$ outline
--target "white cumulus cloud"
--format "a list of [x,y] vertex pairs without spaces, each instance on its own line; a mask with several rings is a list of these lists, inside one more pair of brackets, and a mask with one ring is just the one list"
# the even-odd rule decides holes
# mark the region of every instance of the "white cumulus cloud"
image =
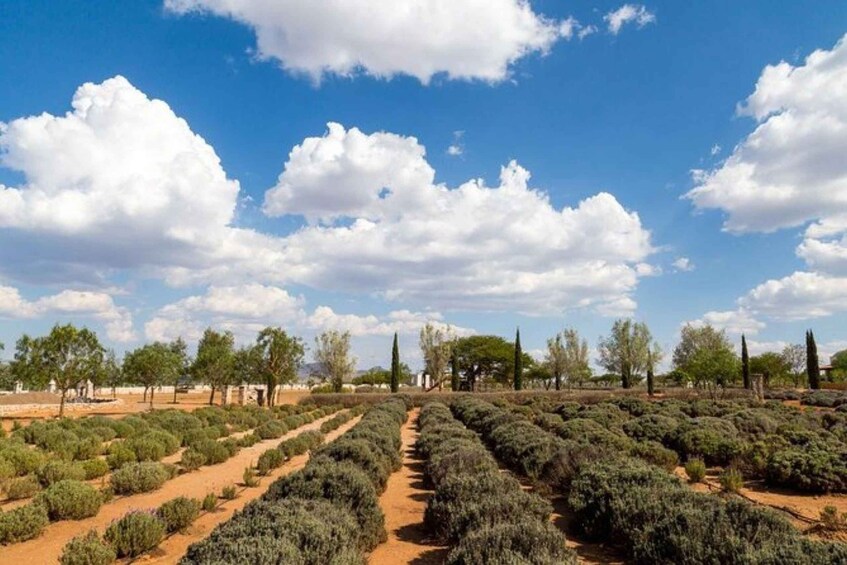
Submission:
[[757,286],[739,300],[741,306],[779,320],[800,320],[827,316],[847,311],[847,278],[830,276],[813,272],[796,272],[786,278],[769,280]]
[[766,327],[766,324],[756,319],[750,311],[743,308],[739,308],[735,310],[725,311],[710,311],[706,313],[699,319],[688,322],[695,326],[699,327],[707,324],[731,334],[741,335],[739,334],[754,335]]
[[544,54],[561,38],[570,39],[578,25],[569,19],[559,22],[535,13],[528,0],[404,0],[324,0],[304,2],[300,0],[165,0],[165,8],[177,14],[206,13],[229,18],[248,26],[255,31],[258,56],[264,59],[274,59],[286,70],[306,74],[318,82],[324,74],[350,76],[360,73],[382,78],[401,74],[415,77],[425,84],[435,75],[444,74],[450,78],[496,82],[508,78],[513,63],[533,53]]

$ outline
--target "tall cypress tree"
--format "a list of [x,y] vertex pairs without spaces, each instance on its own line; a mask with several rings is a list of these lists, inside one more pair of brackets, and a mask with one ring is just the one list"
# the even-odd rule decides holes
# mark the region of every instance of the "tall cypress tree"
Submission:
[[743,385],[745,389],[750,389],[751,385],[749,367],[749,358],[745,334],[742,334],[741,360],[742,362],[742,373]]
[[398,334],[395,332],[393,343],[391,367],[390,388],[392,393],[396,393],[399,387],[400,371],[399,349],[398,344]]
[[522,360],[523,362],[520,338],[519,327],[516,332],[514,368],[514,390],[518,391],[522,389],[522,383],[523,369]]
[[456,351],[454,346],[451,356],[451,388],[453,392],[458,392],[460,388],[460,380],[458,363],[458,359]]
[[807,371],[810,389],[820,389],[820,373],[818,355],[814,336],[812,330],[808,330],[806,334],[807,366]]

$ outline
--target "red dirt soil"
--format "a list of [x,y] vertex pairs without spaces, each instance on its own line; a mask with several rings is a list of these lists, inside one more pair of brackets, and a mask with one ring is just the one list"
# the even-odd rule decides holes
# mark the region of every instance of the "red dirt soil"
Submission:
[[388,540],[374,549],[369,559],[369,565],[394,565],[402,563],[420,565],[436,565],[444,562],[448,549],[429,540],[423,524],[424,513],[428,498],[433,492],[425,488],[423,480],[423,463],[415,454],[414,445],[418,436],[416,425],[419,409],[415,408],[411,413],[408,420],[401,430],[403,465],[400,470],[390,476],[386,489],[380,498],[380,505],[385,515]]
[[[223,487],[241,483],[245,467],[253,466],[262,452],[279,444],[282,440],[294,437],[306,430],[319,429],[320,424],[333,416],[327,416],[290,432],[281,438],[267,440],[243,449],[233,457],[218,465],[202,467],[197,471],[180,475],[168,481],[157,491],[118,498],[103,506],[96,516],[78,521],[61,521],[49,525],[41,536],[28,541],[3,547],[0,551],[0,563],[30,564],[39,565],[57,562],[64,546],[70,539],[94,528],[102,533],[109,524],[131,510],[154,508],[171,499],[180,496],[202,498],[210,492],[220,493]],[[217,523],[224,520],[237,508],[263,492],[262,488],[252,488],[235,500],[226,502],[223,510],[219,510],[198,520],[198,528],[206,527],[210,529]],[[160,563],[176,563],[182,554],[174,555],[176,548],[170,553],[163,549]],[[298,464],[305,464],[305,454],[300,461],[296,458],[282,467],[281,473],[290,472]],[[187,536],[178,535],[171,539],[182,537],[191,538],[182,548],[183,552],[189,544],[202,536],[193,537],[191,533]],[[342,432],[336,431],[329,437],[335,437]],[[340,430],[346,429],[353,423],[349,423]],[[163,544],[167,547],[170,539]],[[175,547],[179,541],[173,541]]]

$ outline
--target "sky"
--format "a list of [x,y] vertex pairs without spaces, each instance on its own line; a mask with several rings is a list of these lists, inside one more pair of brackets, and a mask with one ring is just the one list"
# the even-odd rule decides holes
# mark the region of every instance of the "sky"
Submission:
[[419,366],[418,333],[425,322],[450,326],[457,335],[494,333],[511,339],[519,325],[524,349],[539,355],[549,337],[567,327],[577,328],[593,348],[618,316],[645,321],[669,357],[684,323],[711,323],[737,342],[745,332],[753,354],[803,342],[804,329],[813,328],[823,357],[847,347],[847,6],[843,1],[654,2],[519,0],[277,0],[144,0],[96,1],[6,0],[0,4],[0,339],[9,358],[21,333],[43,335],[57,321],[90,326],[107,346],[122,352],[153,340],[198,339],[207,326],[233,331],[243,344],[265,325],[281,326],[308,341],[327,329],[350,330],[359,367],[388,366],[392,334],[399,332],[402,357]]

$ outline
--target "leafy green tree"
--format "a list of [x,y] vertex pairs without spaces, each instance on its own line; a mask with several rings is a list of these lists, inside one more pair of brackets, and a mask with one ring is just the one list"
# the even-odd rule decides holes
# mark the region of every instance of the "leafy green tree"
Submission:
[[805,374],[806,364],[804,346],[800,344],[788,344],[782,349],[781,356],[785,364],[788,368],[793,382],[794,387],[800,387],[805,378]]
[[256,342],[260,359],[257,373],[267,387],[267,407],[273,407],[276,403],[277,386],[294,382],[297,378],[297,373],[303,362],[305,351],[305,346],[299,337],[289,335],[279,327],[267,327],[260,332]]
[[746,390],[751,388],[750,372],[749,361],[749,356],[747,347],[746,338],[744,334],[742,334],[742,349],[741,353],[742,373],[742,377],[743,385]]
[[211,389],[209,400],[209,405],[213,405],[215,392],[222,389],[226,386],[233,384],[235,377],[235,362],[234,339],[232,332],[227,331],[219,332],[208,327],[204,332],[199,342],[196,356],[190,368],[190,372],[195,380],[208,384]]
[[717,387],[725,388],[728,384],[736,379],[739,371],[739,362],[731,344],[723,330],[717,330],[708,324],[698,327],[687,323],[681,330],[681,340],[674,350],[673,357],[673,363],[675,368],[692,378],[696,386],[705,386],[711,390]]
[[513,380],[514,384],[514,388],[517,392],[522,389],[523,370],[523,355],[520,340],[520,333],[519,328],[516,331],[516,336],[514,350],[514,363],[513,361],[514,376]]
[[763,375],[764,382],[767,386],[772,382],[786,377],[789,373],[791,368],[786,364],[785,360],[780,354],[773,352],[766,352],[759,355],[751,357],[749,363],[751,373]]
[[650,365],[650,352],[658,349],[646,324],[628,319],[619,319],[614,323],[609,336],[600,339],[599,350],[600,355],[599,364],[611,373],[620,374],[622,387],[627,389],[632,386],[633,380],[644,373]]
[[455,348],[452,348],[451,353],[450,359],[451,377],[451,391],[457,392],[460,390],[461,384],[459,366],[459,364]]
[[390,378],[390,389],[392,393],[398,393],[400,376],[400,363],[399,352],[398,335],[395,331],[392,349],[391,373]]
[[191,368],[193,363],[188,354],[187,345],[181,336],[169,344],[172,350],[180,359],[180,370],[174,375],[173,386],[173,404],[177,404],[177,390],[181,381],[187,378],[191,379]]
[[[465,377],[471,390],[476,390],[478,383],[484,380],[491,380],[503,384],[509,383],[514,373],[514,345],[500,336],[488,335],[462,337],[454,342],[459,368]],[[532,362],[529,356],[522,353],[521,358],[526,365]]]
[[75,388],[87,379],[95,376],[103,361],[104,351],[95,333],[85,328],[79,329],[71,324],[61,325],[56,324],[48,335],[34,339],[24,336],[19,340],[14,362],[16,375],[22,377],[22,381],[34,388],[45,388],[52,379],[61,395],[59,416],[62,416],[68,391]]
[[122,368],[113,349],[106,350],[103,362],[97,372],[97,378],[92,380],[95,388],[100,387],[107,386],[111,388],[113,398],[116,397],[116,387],[122,384],[124,378]]
[[351,380],[354,385],[370,385],[374,386],[391,385],[392,377],[392,372],[381,367],[373,367]]
[[547,391],[553,384],[553,376],[549,370],[549,366],[545,363],[536,363],[528,369],[525,375],[526,380],[533,383],[541,383]]
[[836,352],[831,358],[830,363],[834,370],[843,371],[847,371],[847,349]]
[[820,389],[820,370],[817,349],[815,339],[812,330],[808,330],[806,333],[806,348],[807,372],[809,383],[809,388],[815,390]]
[[182,369],[183,365],[182,359],[170,344],[159,342],[155,342],[135,349],[125,355],[123,366],[124,373],[129,381],[145,386],[144,397],[146,401],[148,390],[150,407],[153,407],[155,387],[165,383],[173,382]]
[[567,370],[568,363],[567,354],[565,347],[565,338],[563,333],[559,333],[547,341],[547,350],[545,358],[545,365],[555,384],[555,390],[561,390],[562,378]]
[[443,381],[448,362],[452,357],[456,339],[450,327],[440,327],[428,322],[422,329],[420,333],[419,343],[424,363],[424,372],[429,375],[440,391],[443,386]]
[[344,379],[349,377],[355,370],[356,361],[350,354],[350,332],[342,332],[331,330],[323,333],[315,338],[316,348],[314,357],[320,368],[320,375],[324,381],[328,380],[331,384],[334,392],[342,392]]

